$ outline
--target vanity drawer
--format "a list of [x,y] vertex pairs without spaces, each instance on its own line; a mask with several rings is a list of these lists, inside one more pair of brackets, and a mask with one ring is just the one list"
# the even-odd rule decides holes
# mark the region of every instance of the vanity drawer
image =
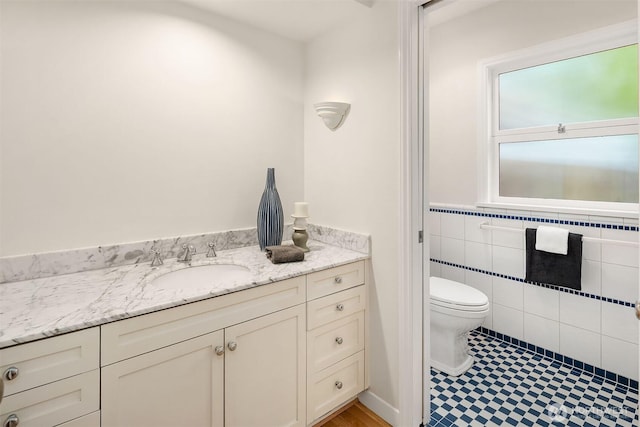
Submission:
[[350,288],[356,286],[364,284],[364,276],[365,266],[364,261],[360,261],[326,270],[312,273],[307,276],[307,289],[308,299],[311,300]]
[[100,410],[92,413],[59,425],[58,427],[100,427]]
[[317,327],[346,317],[357,312],[365,309],[366,303],[366,293],[365,286],[358,286],[358,287],[344,291],[311,301],[307,303],[307,329],[311,330]]
[[16,417],[20,427],[29,427],[54,426],[99,410],[100,399],[99,370],[95,369],[91,371],[5,397],[0,408],[0,423],[6,423],[9,417]]
[[309,423],[321,417],[337,407],[343,404],[364,390],[364,352],[360,352],[322,371],[309,375],[309,386],[307,416],[307,422]]
[[364,349],[364,311],[360,311],[350,316],[317,328],[307,333],[307,338],[308,362],[307,368],[312,372],[316,372],[328,367],[333,364]]
[[[5,388],[4,395],[8,396],[39,386],[95,369],[99,368],[99,327],[84,330],[11,347],[0,350],[0,372],[3,378]],[[9,379],[12,375],[16,375],[13,379]]]
[[298,277],[237,292],[201,301],[108,324],[101,327],[101,367],[205,334],[305,302],[305,276]]

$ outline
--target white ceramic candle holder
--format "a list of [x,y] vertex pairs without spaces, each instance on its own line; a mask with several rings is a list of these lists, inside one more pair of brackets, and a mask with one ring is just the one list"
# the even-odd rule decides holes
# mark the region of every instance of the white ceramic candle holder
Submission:
[[309,252],[309,249],[306,244],[308,240],[308,234],[306,230],[307,226],[307,222],[306,220],[309,216],[308,203],[304,202],[294,202],[294,214],[290,216],[294,219],[292,239],[295,245],[305,252]]

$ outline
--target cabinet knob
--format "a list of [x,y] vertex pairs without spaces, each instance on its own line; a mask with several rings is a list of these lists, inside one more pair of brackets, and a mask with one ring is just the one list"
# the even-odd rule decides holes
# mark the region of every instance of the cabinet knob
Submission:
[[334,279],[334,282],[337,284],[341,284],[342,282],[342,278],[340,276],[336,276]]
[[339,390],[343,388],[343,383],[339,380],[335,382],[335,387]]
[[237,347],[237,343],[233,341],[230,341],[227,346],[230,351],[235,351]]
[[341,345],[343,342],[343,338],[341,337],[336,337],[335,342],[339,345]]
[[343,304],[339,304],[336,306],[336,310],[338,311],[342,311],[344,310],[344,306]]
[[6,380],[10,381],[15,379],[19,374],[19,369],[16,367],[9,367],[9,368],[5,370],[4,375],[3,375]]
[[214,352],[215,350],[216,355],[220,356],[224,354],[224,347],[222,346],[216,346]]
[[3,427],[16,427],[18,426],[20,421],[17,415],[13,414],[10,414],[5,421],[3,425]]

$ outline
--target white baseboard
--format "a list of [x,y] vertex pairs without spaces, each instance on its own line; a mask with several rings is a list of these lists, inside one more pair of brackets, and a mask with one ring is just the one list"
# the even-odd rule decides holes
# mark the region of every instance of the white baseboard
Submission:
[[363,391],[365,392],[360,393],[358,397],[361,403],[381,417],[387,422],[393,426],[398,426],[399,410],[395,408],[375,394],[368,390]]

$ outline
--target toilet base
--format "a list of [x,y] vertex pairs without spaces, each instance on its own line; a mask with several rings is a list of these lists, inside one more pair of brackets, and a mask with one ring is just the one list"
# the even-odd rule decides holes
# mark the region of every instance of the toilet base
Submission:
[[468,355],[464,361],[456,367],[452,367],[432,359],[430,360],[431,367],[436,369],[451,376],[459,376],[466,372],[473,365],[474,361],[472,357]]
[[473,313],[479,317],[467,317],[471,313],[443,313],[441,309],[432,305],[430,332],[430,340],[431,344],[430,355],[431,365],[435,368],[449,375],[458,376],[462,374],[473,365],[473,359],[469,353],[468,342],[468,332],[481,325],[483,320],[487,312]]

